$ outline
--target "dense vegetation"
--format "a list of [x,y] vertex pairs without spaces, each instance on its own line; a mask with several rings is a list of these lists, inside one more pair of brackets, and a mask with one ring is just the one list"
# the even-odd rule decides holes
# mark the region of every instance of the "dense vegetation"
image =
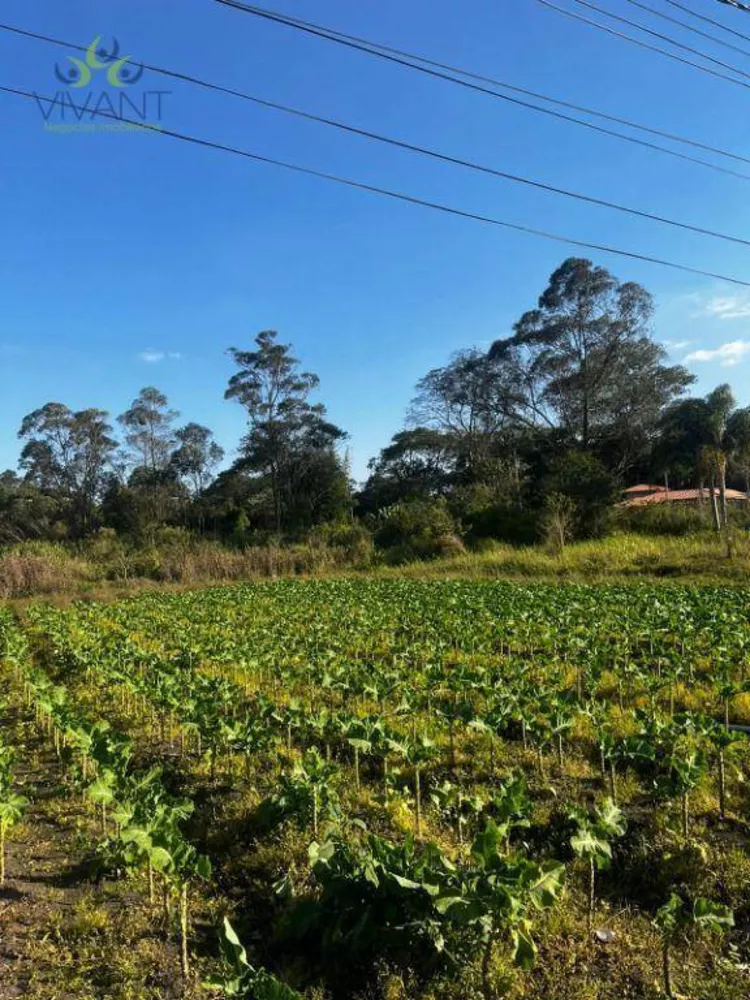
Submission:
[[[60,402],[48,402],[22,419],[20,473],[9,470],[0,476],[0,544],[54,540],[74,547],[100,536],[145,565],[168,529],[241,551],[270,544],[314,545],[347,550],[348,564],[361,562],[373,546],[391,562],[440,557],[494,539],[520,545],[545,541],[560,550],[570,539],[602,536],[614,526],[613,510],[623,487],[642,480],[708,488],[703,507],[688,512],[641,512],[628,527],[675,534],[698,528],[728,531],[731,514],[726,499],[727,482],[747,490],[750,477],[750,408],[738,409],[729,386],[723,384],[702,399],[684,396],[694,378],[682,365],[671,365],[652,328],[653,301],[646,290],[582,259],[568,259],[554,272],[536,307],[521,316],[510,336],[497,340],[488,351],[470,347],[421,378],[405,426],[370,464],[368,480],[355,489],[343,449],[347,436],[316,399],[320,380],[302,367],[273,331],[260,332],[252,349],[230,349],[235,368],[224,397],[244,407],[248,429],[229,468],[210,429],[190,421],[183,426],[162,391],[145,387],[118,418],[119,440],[108,413],[95,407],[74,412]],[[745,526],[746,510],[733,516]]]
[[[85,833],[83,859],[97,881],[87,900],[87,922],[48,915],[7,968],[26,995],[131,998],[220,995],[268,998],[565,998],[746,997],[750,988],[749,799],[750,649],[747,591],[727,588],[514,585],[493,583],[340,580],[272,583],[178,594],[149,593],[114,604],[30,605],[17,622],[8,610],[0,615],[0,636],[11,724],[4,731],[16,757],[0,759],[0,794],[13,802],[7,885],[24,885],[19,863],[44,800],[30,777],[36,737],[48,741],[68,804],[59,806],[56,837],[75,821]],[[90,964],[91,943],[114,959],[104,988],[102,962]],[[121,923],[106,917],[117,898],[129,901]],[[25,905],[19,892],[0,918]],[[129,962],[117,948],[128,941]]]

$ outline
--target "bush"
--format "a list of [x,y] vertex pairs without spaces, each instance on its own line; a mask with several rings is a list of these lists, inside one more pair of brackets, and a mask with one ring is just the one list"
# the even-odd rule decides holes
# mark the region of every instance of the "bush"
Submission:
[[[660,536],[681,537],[713,530],[713,525],[710,511],[707,506],[679,503],[661,503],[634,507],[619,507],[616,517],[618,525],[625,530],[651,536]],[[729,515],[730,525],[736,528],[743,529],[750,527],[750,512],[746,504],[729,504]]]
[[332,549],[336,561],[352,565],[358,568],[365,568],[373,563],[374,545],[372,535],[363,524],[356,522],[334,522],[317,526],[309,533],[308,542],[315,549]]
[[457,527],[444,500],[428,501],[414,499],[394,505],[380,512],[375,519],[375,544],[386,551],[386,557],[389,562],[398,564],[415,560],[433,559],[457,554],[465,550],[457,532]]
[[516,545],[531,545],[538,539],[538,516],[535,512],[523,510],[500,503],[496,503],[474,511],[467,515],[467,533],[473,547],[481,540],[494,539]]
[[578,538],[602,537],[611,528],[613,507],[617,493],[617,485],[612,475],[597,457],[588,453],[573,451],[563,456],[553,463],[543,489],[545,496],[556,494],[570,498],[575,506],[574,535]]

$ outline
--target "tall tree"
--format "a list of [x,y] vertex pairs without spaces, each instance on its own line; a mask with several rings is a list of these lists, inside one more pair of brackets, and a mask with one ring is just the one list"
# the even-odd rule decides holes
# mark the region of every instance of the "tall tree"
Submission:
[[521,391],[514,368],[500,363],[476,348],[457,352],[446,366],[432,370],[418,382],[416,395],[411,404],[409,418],[412,426],[429,428],[452,440],[458,464],[470,480],[482,478],[485,465],[501,451],[506,450],[517,430],[533,421],[531,414],[518,402]]
[[382,449],[378,458],[369,463],[370,475],[359,497],[359,508],[366,513],[372,513],[405,499],[431,499],[444,495],[453,483],[456,463],[454,437],[429,428],[419,427],[399,432],[394,435],[389,445]]
[[176,442],[173,424],[179,415],[178,411],[170,409],[167,397],[155,387],[144,387],[129,408],[117,418],[125,431],[125,440],[130,450],[131,464],[152,473],[165,471],[168,467]]
[[556,422],[570,433],[584,451],[594,448],[617,433],[638,426],[640,434],[651,436],[661,410],[695,380],[683,366],[665,366],[666,351],[650,338],[649,325],[653,310],[652,298],[641,286],[631,282],[621,283],[604,268],[594,266],[590,261],[570,257],[553,274],[535,309],[525,313],[515,325],[512,337],[496,341],[490,349],[490,358],[507,364],[522,375],[526,385],[534,388],[525,405],[541,419]]
[[63,404],[52,402],[27,415],[22,422],[18,436],[26,441],[21,454],[20,467],[26,471],[26,480],[48,494],[60,498],[67,503],[70,525],[74,534],[86,534],[93,526],[95,508],[99,499],[117,447],[117,442],[112,438],[106,412],[96,409],[90,409],[74,412]]
[[[346,478],[342,463],[336,453],[336,445],[347,435],[327,420],[324,405],[311,403],[309,396],[320,385],[317,375],[299,370],[299,362],[291,353],[291,346],[278,343],[276,331],[263,331],[255,338],[256,350],[248,351],[232,348],[228,351],[239,369],[230,378],[225,398],[237,400],[247,411],[249,427],[242,443],[242,457],[238,466],[267,479],[271,494],[273,524],[277,533],[292,526],[296,518],[316,518],[315,512],[328,496],[341,489],[341,477]],[[300,516],[300,501],[306,490],[313,490],[306,496],[314,505]]]
[[213,473],[224,457],[224,450],[213,439],[213,432],[207,427],[192,422],[174,432],[177,446],[171,457],[171,466],[180,477],[186,480],[194,497],[201,494],[210,481]]

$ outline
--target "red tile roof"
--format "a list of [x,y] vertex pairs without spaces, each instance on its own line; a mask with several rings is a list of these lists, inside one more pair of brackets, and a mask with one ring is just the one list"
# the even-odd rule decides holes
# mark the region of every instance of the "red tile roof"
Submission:
[[654,493],[665,492],[665,487],[660,485],[644,484],[639,484],[629,487],[624,491],[626,495],[645,493]]
[[[662,491],[648,495],[635,497],[625,502],[624,506],[641,506],[672,502],[691,502],[708,501],[710,497],[710,492],[706,489],[673,490],[667,491],[662,488]],[[744,501],[748,499],[746,494],[737,490],[727,488],[726,497],[729,502]]]

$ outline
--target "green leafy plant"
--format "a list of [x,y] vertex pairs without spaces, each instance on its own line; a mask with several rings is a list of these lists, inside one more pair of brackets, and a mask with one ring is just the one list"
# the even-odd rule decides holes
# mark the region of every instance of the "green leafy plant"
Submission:
[[595,907],[596,879],[596,871],[606,869],[611,864],[612,854],[612,841],[624,835],[626,831],[626,822],[622,812],[610,798],[604,800],[601,806],[597,806],[590,812],[577,808],[570,810],[569,815],[577,827],[570,840],[570,844],[576,855],[588,863],[589,881],[587,923],[590,930]]
[[300,994],[263,969],[257,969],[249,963],[246,951],[228,919],[225,917],[219,937],[225,971],[209,978],[204,984],[206,988],[220,992],[225,997],[234,997],[243,1000],[301,1000]]
[[671,948],[679,934],[691,928],[698,932],[713,933],[719,935],[723,934],[734,925],[734,917],[731,908],[703,897],[696,898],[691,907],[678,895],[673,893],[668,900],[657,912],[654,922],[661,932],[662,938],[662,965],[664,988],[668,997],[674,997],[671,968]]
[[534,964],[537,948],[532,936],[534,910],[547,910],[559,899],[564,883],[564,865],[555,861],[535,862],[522,857],[505,857],[505,837],[503,831],[489,818],[484,828],[476,837],[472,846],[470,866],[458,870],[449,887],[436,903],[437,912],[444,913],[453,924],[479,938],[483,945],[482,974],[484,996],[489,1000],[493,997],[490,972],[493,948],[503,932],[510,937],[515,963],[526,970]]

